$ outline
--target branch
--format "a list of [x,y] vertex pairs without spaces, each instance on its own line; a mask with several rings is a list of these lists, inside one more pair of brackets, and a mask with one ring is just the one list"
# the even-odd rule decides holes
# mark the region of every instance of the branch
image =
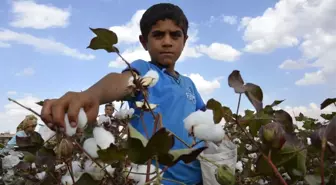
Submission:
[[15,100],[14,99],[8,98],[8,100],[13,102],[24,108],[33,113],[39,117],[41,118],[41,115],[37,113],[37,112],[32,109],[21,104]]

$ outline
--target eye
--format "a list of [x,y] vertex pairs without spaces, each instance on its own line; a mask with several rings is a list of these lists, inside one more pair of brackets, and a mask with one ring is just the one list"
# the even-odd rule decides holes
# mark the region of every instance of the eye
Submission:
[[181,37],[183,36],[181,35],[183,35],[181,31],[174,31],[176,32],[171,32],[170,34],[173,39],[177,39]]

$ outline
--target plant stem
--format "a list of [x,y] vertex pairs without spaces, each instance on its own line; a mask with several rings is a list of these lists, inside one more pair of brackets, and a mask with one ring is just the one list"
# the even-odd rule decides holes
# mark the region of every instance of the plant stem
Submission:
[[215,162],[203,156],[199,155],[200,158],[214,165],[219,168],[221,166],[219,165]]
[[320,171],[321,179],[321,185],[324,185],[325,184],[324,175],[324,155],[326,147],[326,145],[327,141],[325,137],[323,137],[322,142],[322,146],[321,155],[320,159],[321,157],[320,163],[320,167],[321,173]]
[[258,150],[259,151],[261,152],[263,156],[272,168],[274,172],[278,177],[282,183],[283,185],[287,185],[286,181],[283,178],[276,167],[271,160],[271,158],[266,156],[260,148],[260,147],[255,141],[251,135],[247,133],[243,127],[239,124],[238,120],[238,116],[239,110],[241,99],[241,94],[240,92],[239,96],[237,108],[236,113],[236,118],[235,122],[236,124],[248,138],[253,145],[255,145]]
[[37,113],[37,112],[32,109],[21,104],[15,100],[14,99],[8,98],[8,100],[13,102],[24,108],[33,113],[39,117],[41,118],[41,115]]

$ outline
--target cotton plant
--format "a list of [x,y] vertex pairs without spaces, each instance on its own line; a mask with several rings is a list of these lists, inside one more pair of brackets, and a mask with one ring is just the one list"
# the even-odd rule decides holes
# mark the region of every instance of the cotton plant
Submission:
[[[94,158],[98,158],[98,153],[96,152],[100,149],[104,149],[108,148],[111,144],[115,144],[115,138],[112,134],[112,133],[106,130],[102,127],[95,127],[93,130],[93,137],[86,139],[83,144],[83,148],[90,156]],[[99,145],[99,149],[98,147]]]
[[225,132],[222,125],[220,124],[215,124],[213,120],[213,114],[211,110],[209,110],[203,111],[199,110],[195,112],[194,112],[187,116],[184,120],[184,126],[187,131],[192,135],[197,138],[206,141],[219,142],[223,140],[225,136]]
[[[146,175],[145,175],[147,172],[147,165],[137,165],[132,163],[129,167],[127,167],[129,175],[129,178],[134,180],[137,184],[138,185],[144,185],[146,182]],[[150,174],[149,178],[151,179],[155,177],[157,175],[154,173],[156,168],[154,165],[151,165],[150,168]],[[160,168],[159,172],[161,173],[162,171]],[[161,176],[163,176],[164,173],[163,172]],[[153,184],[155,183],[150,183]]]

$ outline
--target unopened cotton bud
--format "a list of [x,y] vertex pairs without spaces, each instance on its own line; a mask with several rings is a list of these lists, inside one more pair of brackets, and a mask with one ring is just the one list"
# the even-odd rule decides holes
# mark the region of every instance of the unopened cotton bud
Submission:
[[226,165],[223,165],[218,168],[217,169],[215,173],[215,175],[217,182],[221,185],[231,185],[235,184],[235,177],[231,169]]
[[110,132],[106,130],[102,127],[95,127],[93,131],[93,135],[97,145],[102,149],[104,149],[108,148],[111,144],[112,142],[113,144],[115,143],[115,139],[111,132]]
[[57,155],[62,158],[68,158],[72,156],[73,150],[74,148],[72,142],[65,138],[63,138],[57,147]]
[[89,138],[85,140],[83,144],[83,149],[93,158],[97,158],[98,156],[98,152],[97,154],[98,149],[96,141],[94,138]]

